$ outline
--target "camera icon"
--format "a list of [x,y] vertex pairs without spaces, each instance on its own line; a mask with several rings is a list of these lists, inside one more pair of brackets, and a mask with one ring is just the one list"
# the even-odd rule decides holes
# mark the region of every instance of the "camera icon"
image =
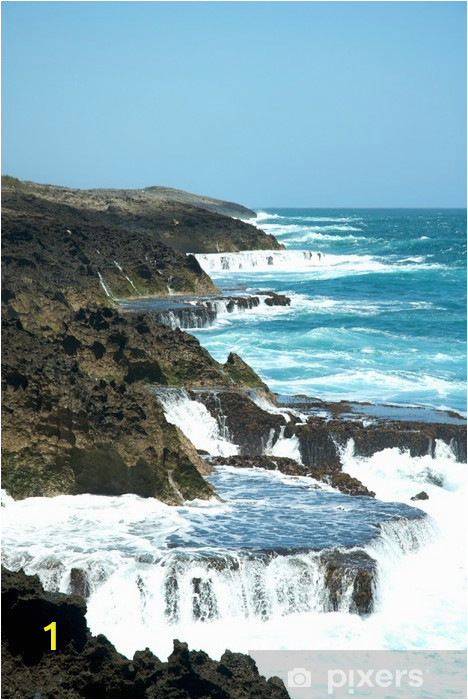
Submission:
[[310,688],[312,684],[311,672],[303,668],[296,668],[288,672],[288,687],[293,688]]

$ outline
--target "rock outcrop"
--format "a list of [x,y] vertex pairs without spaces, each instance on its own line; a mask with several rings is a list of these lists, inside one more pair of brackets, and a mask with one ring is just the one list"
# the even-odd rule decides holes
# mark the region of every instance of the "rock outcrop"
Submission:
[[4,308],[3,399],[3,486],[16,498],[86,492],[107,495],[119,495],[128,491],[143,496],[154,496],[168,503],[177,503],[184,499],[212,497],[212,488],[201,476],[209,471],[208,465],[198,455],[191,444],[177,428],[167,422],[160,404],[145,385],[198,387],[206,385],[263,387],[261,381],[244,362],[230,360],[223,366],[214,361],[193,336],[165,327],[146,314],[122,314],[110,307],[86,307],[62,320],[59,330],[53,331],[50,324],[60,322],[52,317],[42,333],[24,328],[21,316],[8,305]]
[[325,421],[319,418],[310,418],[305,425],[299,425],[294,428],[294,433],[299,439],[302,461],[309,466],[338,468],[341,464],[341,450],[351,438],[354,442],[355,454],[362,457],[370,457],[377,452],[387,449],[396,448],[407,451],[413,457],[435,454],[437,440],[443,441],[451,447],[458,461],[466,463],[466,427],[462,425],[406,421],[380,421],[364,426],[362,422],[339,418]]
[[172,328],[191,329],[210,327],[223,315],[251,310],[257,308],[263,303],[267,306],[289,306],[291,300],[287,296],[270,292],[262,292],[255,294],[231,295],[233,296],[211,294],[211,295],[174,295],[125,299],[119,300],[119,307],[131,312],[136,311],[142,311],[153,314],[160,322]]
[[334,611],[339,610],[341,600],[349,594],[350,580],[352,581],[351,588],[351,596],[352,602],[351,611],[364,616],[370,614],[374,608],[374,591],[376,583],[377,571],[376,561],[363,551],[355,551],[345,552],[334,551],[320,555],[326,567],[326,585],[328,590],[330,610]]
[[412,501],[424,500],[428,500],[430,498],[429,497],[427,493],[428,492],[422,491],[420,492],[411,498]]
[[[202,195],[197,195],[177,189],[158,186],[144,187],[143,193],[155,200],[177,202],[189,205],[235,218],[250,219],[255,219],[257,216],[256,212],[244,206],[239,204]],[[118,194],[119,190],[104,190],[105,193],[113,192]],[[135,193],[131,190],[126,190],[126,192]],[[95,192],[100,192],[100,190],[95,190]]]
[[[226,651],[218,663],[201,651],[189,651],[187,645],[175,640],[173,652],[165,663],[161,661],[147,649],[136,653],[131,661],[121,655],[103,635],[93,637],[88,630],[85,617],[86,606],[82,598],[44,591],[37,576],[28,577],[22,572],[14,573],[2,568],[2,698],[281,698],[289,698],[282,680],[275,677],[267,679],[260,675],[254,662],[249,656]],[[50,649],[51,635],[43,629],[52,622],[56,622],[56,651]]]
[[[151,236],[136,230],[123,230],[115,226],[105,215],[51,201],[22,191],[2,190],[2,244],[3,266],[8,275],[4,283],[4,291],[15,305],[25,307],[32,302],[31,289],[33,285],[40,287],[50,297],[61,293],[72,307],[92,302],[108,303],[116,298],[175,293],[197,293],[216,292],[216,287],[202,269],[194,256],[178,252]],[[34,303],[30,313],[42,314]]]
[[3,396],[3,485],[14,498],[88,492],[112,496],[130,492],[143,496],[154,496],[168,503],[179,503],[184,499],[213,497],[213,488],[202,478],[210,469],[179,430],[166,422],[161,406],[144,385],[261,387],[261,380],[240,358],[220,366],[194,337],[158,323],[150,314],[122,313],[113,302],[113,296],[126,295],[130,289],[148,293],[166,292],[169,283],[182,291],[211,291],[216,288],[192,256],[185,256],[139,232],[126,233],[96,221],[95,214],[50,201],[20,188],[7,190],[3,200],[3,278],[2,297],[4,354],[2,368]]

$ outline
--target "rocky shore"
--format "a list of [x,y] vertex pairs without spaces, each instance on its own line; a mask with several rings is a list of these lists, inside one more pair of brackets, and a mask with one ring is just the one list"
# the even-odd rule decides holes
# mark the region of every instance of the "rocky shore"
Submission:
[[[215,362],[194,337],[163,325],[150,314],[121,312],[116,298],[174,293],[211,294],[218,291],[193,256],[180,251],[279,247],[276,241],[253,226],[183,202],[133,193],[81,192],[17,182],[7,178],[2,192],[3,262],[2,313],[3,337],[3,484],[13,498],[85,493],[117,496],[128,492],[174,504],[195,498],[215,498],[212,486],[203,478],[211,469],[179,429],[167,422],[163,410],[147,385],[243,387],[269,393],[261,379],[233,352],[224,365]],[[164,664],[146,650],[131,662],[120,655],[104,637],[92,638],[85,623],[85,606],[82,600],[44,592],[38,579],[3,571],[3,697],[288,697],[281,681],[261,678],[251,658],[227,652],[218,663],[176,641],[170,660]],[[60,637],[57,652],[46,653],[43,627],[56,619]]]
[[131,492],[176,504],[189,497],[211,498],[212,489],[202,476],[210,470],[179,430],[166,422],[161,406],[143,386],[149,384],[195,387],[207,385],[266,388],[252,370],[232,355],[224,366],[214,361],[194,337],[166,327],[150,315],[121,313],[112,297],[122,295],[167,293],[167,288],[187,292],[211,292],[216,288],[192,256],[175,251],[140,232],[129,233],[100,223],[91,210],[75,209],[38,196],[20,187],[3,191],[3,279],[2,298],[4,331],[3,382],[3,485],[14,498],[86,492],[110,495]]
[[[310,476],[326,483],[346,494],[360,496],[376,496],[366,486],[343,470],[343,451],[352,440],[354,454],[360,457],[369,457],[382,450],[395,448],[406,451],[412,456],[434,455],[438,440],[448,444],[459,462],[466,462],[466,427],[463,420],[441,413],[440,423],[414,419],[419,413],[414,410],[406,420],[397,420],[388,415],[372,420],[365,413],[365,406],[361,407],[361,413],[351,413],[349,404],[329,404],[320,401],[280,403],[273,397],[274,404],[258,403],[251,391],[223,389],[207,391],[201,390],[192,391],[191,396],[196,400],[202,402],[239,448],[239,455],[226,457],[218,456],[212,457],[212,462],[246,468],[256,466],[298,476]],[[293,440],[296,458],[281,456],[274,448],[284,440]]]
[[[86,624],[86,604],[81,597],[45,592],[37,576],[28,577],[22,571],[14,573],[2,568],[2,697],[9,698],[289,698],[282,680],[275,677],[268,679],[260,675],[254,662],[249,656],[226,651],[219,661],[214,661],[203,651],[189,651],[186,644],[174,640],[174,649],[167,662],[162,662],[147,649],[136,653],[131,660],[121,655],[103,635],[92,636]],[[52,621],[56,621],[57,647],[55,651],[50,650],[50,634],[43,631]]]
[[[218,498],[207,478],[216,463],[246,468],[261,467],[295,476],[309,475],[349,495],[371,498],[375,495],[363,484],[343,471],[343,451],[352,439],[356,455],[366,457],[387,448],[407,449],[412,456],[433,455],[438,439],[450,445],[459,462],[466,460],[466,429],[457,418],[426,421],[419,416],[374,418],[345,404],[327,404],[302,397],[284,401],[275,396],[252,369],[233,351],[224,364],[215,361],[194,337],[180,329],[188,314],[212,322],[221,305],[226,313],[254,308],[260,304],[289,306],[290,298],[269,292],[225,297],[190,253],[281,249],[275,238],[232,216],[248,218],[249,212],[240,206],[162,188],[79,191],[5,179],[2,190],[3,262],[2,313],[3,341],[3,486],[13,498],[85,493],[110,496],[132,493],[176,506],[192,499]],[[84,602],[80,598],[44,592],[37,578],[3,572],[4,627],[3,697],[288,697],[279,679],[263,680],[250,657],[227,652],[218,663],[178,642],[166,664],[147,651],[137,653],[133,661],[123,658],[103,636],[92,637],[86,627]],[[376,564],[365,552],[323,553],[330,612],[337,609],[352,576],[352,612],[365,616],[372,611]],[[178,426],[168,422],[157,391],[185,390],[189,401],[198,402],[224,438],[236,446],[237,456],[208,455],[194,446]],[[56,619],[61,636],[56,654],[47,650],[43,627]],[[75,590],[86,596],[86,580],[75,573]],[[151,297],[159,300],[154,309],[146,301]]]
[[119,300],[120,308],[130,311],[136,310],[153,314],[158,321],[172,328],[190,329],[205,328],[211,326],[222,316],[255,309],[263,305],[268,307],[279,306],[290,306],[292,300],[285,295],[269,291],[238,295],[224,294],[194,295],[174,295],[154,297],[145,297]]

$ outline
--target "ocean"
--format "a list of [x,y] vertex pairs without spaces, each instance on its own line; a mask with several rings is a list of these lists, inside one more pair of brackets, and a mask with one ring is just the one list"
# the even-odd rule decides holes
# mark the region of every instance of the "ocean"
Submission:
[[[220,287],[274,290],[289,295],[292,301],[290,308],[254,310],[225,320],[223,325],[194,332],[217,360],[224,361],[229,351],[234,350],[255,369],[275,392],[282,394],[305,394],[331,400],[345,399],[442,408],[464,412],[466,408],[466,265],[466,210],[357,209],[345,210],[307,209],[269,209],[258,213],[257,225],[277,238],[288,252],[265,255],[255,253],[196,256]],[[312,259],[305,258],[301,251],[313,251]]]
[[[46,588],[70,592],[73,568],[84,572],[89,591],[87,620],[93,634],[103,633],[127,656],[147,646],[164,659],[171,651],[174,637],[219,659],[226,647],[234,651],[276,649],[465,649],[466,465],[458,463],[450,445],[438,441],[433,456],[414,457],[397,449],[387,449],[368,458],[355,456],[351,440],[342,452],[343,469],[377,493],[375,498],[346,496],[307,476],[295,477],[256,468],[218,467],[209,478],[223,501],[195,501],[176,507],[131,495],[112,497],[86,495],[27,499],[15,502],[5,496],[3,549],[5,566],[39,574]],[[344,399],[465,412],[465,210],[361,210],[271,209],[260,212],[255,224],[279,238],[286,250],[196,255],[201,264],[223,291],[273,290],[290,296],[291,306],[259,306],[251,310],[221,314],[211,326],[190,330],[220,363],[234,350],[245,359],[274,391],[284,396],[299,394],[330,400]],[[361,617],[345,594],[338,608],[331,612],[324,579],[326,572],[316,552],[324,548],[359,548],[378,562],[374,613]],[[183,390],[161,389],[158,395],[168,420],[179,426],[198,448],[215,455],[236,455],[237,447],[203,405]],[[280,454],[297,457],[293,440],[283,439]],[[410,498],[422,489],[430,496],[416,505]],[[280,556],[265,555],[274,549]]]

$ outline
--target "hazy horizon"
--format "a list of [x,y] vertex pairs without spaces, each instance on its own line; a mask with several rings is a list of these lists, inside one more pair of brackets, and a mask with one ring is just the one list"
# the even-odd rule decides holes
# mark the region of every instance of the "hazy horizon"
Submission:
[[466,208],[466,4],[462,2],[136,2],[7,2],[2,3],[2,172],[24,180],[68,187],[140,189],[157,184],[237,202],[253,208]]

